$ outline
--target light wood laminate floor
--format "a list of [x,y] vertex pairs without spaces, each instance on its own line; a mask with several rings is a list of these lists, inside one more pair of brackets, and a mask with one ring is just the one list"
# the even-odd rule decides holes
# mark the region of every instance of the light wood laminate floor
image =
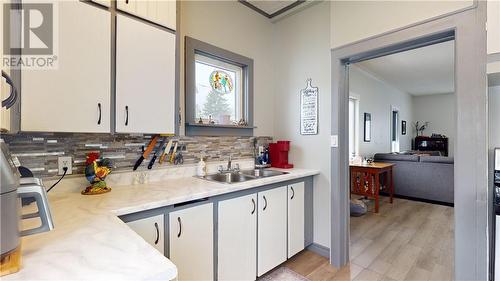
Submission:
[[351,218],[351,244],[350,249],[351,261],[350,265],[340,269],[331,266],[326,258],[306,250],[289,260],[283,265],[312,281],[319,280],[453,280],[454,233],[453,222],[453,208],[444,206],[400,199],[395,199],[393,204],[388,203],[388,198],[382,197],[379,215],[371,212],[361,217]]

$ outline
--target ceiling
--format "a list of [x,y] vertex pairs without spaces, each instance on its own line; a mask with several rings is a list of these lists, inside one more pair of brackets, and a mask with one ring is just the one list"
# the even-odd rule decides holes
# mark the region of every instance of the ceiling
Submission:
[[272,0],[239,0],[239,2],[259,13],[269,18],[273,18],[286,12],[288,12],[294,8],[306,2],[305,0],[278,0],[280,1]]
[[454,40],[394,54],[357,63],[356,65],[378,78],[395,87],[414,96],[438,94],[450,93],[454,93]]

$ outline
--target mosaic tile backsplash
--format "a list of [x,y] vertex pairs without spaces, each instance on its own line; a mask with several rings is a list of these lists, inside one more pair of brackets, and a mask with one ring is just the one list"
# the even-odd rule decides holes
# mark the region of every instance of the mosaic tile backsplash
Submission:
[[[73,174],[83,174],[86,153],[97,151],[104,157],[112,159],[116,170],[125,171],[130,171],[142,152],[143,147],[147,145],[151,139],[151,135],[93,134],[71,133],[21,133],[13,135],[1,135],[8,145],[12,156],[16,156],[21,165],[27,167],[38,177],[52,177],[57,176],[58,156],[71,156],[73,160]],[[189,137],[168,137],[178,142],[178,149],[184,157],[184,164],[198,163],[200,155],[204,155],[207,161],[219,161],[226,160],[230,154],[235,159],[250,158],[254,157],[254,145],[266,145],[272,141],[272,137]],[[153,153],[143,161],[140,169],[145,169]],[[153,169],[159,166],[157,161]],[[168,162],[161,165],[173,165]]]

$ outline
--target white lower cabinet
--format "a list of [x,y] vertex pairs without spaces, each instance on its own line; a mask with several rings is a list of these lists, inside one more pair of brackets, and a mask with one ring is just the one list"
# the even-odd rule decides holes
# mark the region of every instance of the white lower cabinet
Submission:
[[257,194],[251,194],[241,197],[220,201],[218,205],[218,280],[255,280],[256,276],[257,219]]
[[213,203],[205,204],[172,212],[169,215],[169,224],[170,260],[177,266],[178,274],[177,280],[213,280],[214,276],[213,249]]
[[283,186],[258,193],[258,253],[258,258],[257,275],[261,276],[268,271],[282,263],[287,259],[287,186]]
[[164,241],[165,237],[164,232],[164,214],[128,222],[127,225],[138,234],[147,242],[150,244],[163,254],[164,254]]
[[294,255],[303,250],[305,246],[304,211],[305,198],[304,197],[304,182],[297,183],[288,185],[288,253],[288,258],[290,258]]

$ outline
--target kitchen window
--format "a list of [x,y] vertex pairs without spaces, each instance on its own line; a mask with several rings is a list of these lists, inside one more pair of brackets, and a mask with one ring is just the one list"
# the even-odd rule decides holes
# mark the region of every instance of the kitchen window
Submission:
[[186,109],[186,135],[240,135],[249,136],[253,135],[253,60],[248,58],[186,36],[186,71],[185,75],[186,95],[185,105]]
[[198,123],[200,119],[207,124],[212,121],[216,124],[227,125],[237,125],[239,121],[243,118],[242,87],[242,76],[243,70],[241,66],[231,64],[199,54],[195,54],[195,78],[196,88],[195,119]]

